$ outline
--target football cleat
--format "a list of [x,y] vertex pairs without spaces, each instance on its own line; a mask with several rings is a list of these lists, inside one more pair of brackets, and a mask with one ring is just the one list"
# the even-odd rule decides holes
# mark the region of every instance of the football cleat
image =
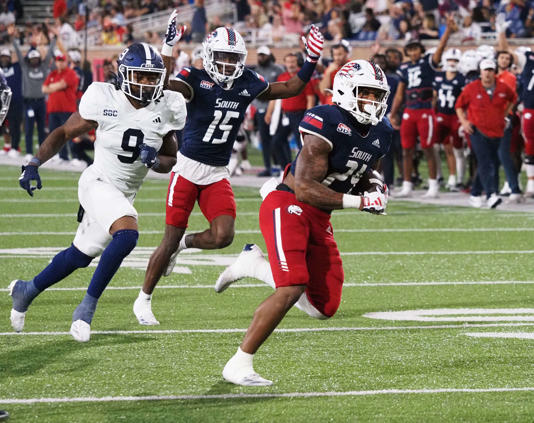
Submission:
[[227,289],[231,284],[245,277],[253,277],[254,260],[259,257],[263,258],[263,254],[260,248],[254,244],[246,244],[235,262],[224,270],[220,275],[215,284],[214,288],[217,293],[220,293]]
[[487,199],[487,204],[488,208],[493,209],[497,208],[502,202],[502,198],[501,198],[494,193]]
[[25,312],[19,312],[14,309],[11,309],[11,313],[10,317],[11,325],[14,331],[19,332],[23,331],[25,320]]
[[146,299],[138,297],[134,303],[133,307],[133,311],[140,325],[159,325],[160,323],[155,317],[151,309],[151,299]]
[[35,292],[31,293],[29,289],[29,282],[21,280],[14,280],[8,285],[9,294],[12,298],[12,306],[10,318],[12,327],[16,332],[21,332],[23,329],[25,321],[25,314],[32,300],[38,294]]
[[481,196],[470,196],[469,199],[469,205],[472,207],[477,208],[481,208],[482,206],[482,200]]
[[88,342],[90,339],[90,325],[86,322],[82,320],[77,320],[73,322],[70,329],[70,332],[72,336],[76,341],[81,342]]
[[273,382],[262,377],[253,370],[252,366],[248,366],[244,367],[238,365],[233,356],[227,363],[224,368],[222,374],[224,379],[227,381],[237,385],[248,386],[267,386],[272,385]]

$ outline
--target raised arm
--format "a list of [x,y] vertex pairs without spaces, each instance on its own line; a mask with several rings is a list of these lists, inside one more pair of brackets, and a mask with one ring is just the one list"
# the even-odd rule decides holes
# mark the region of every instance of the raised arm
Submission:
[[398,85],[397,90],[394,97],[390,114],[390,120],[394,129],[399,129],[400,126],[399,111],[404,99],[404,94],[406,85],[404,82],[400,81]]
[[449,14],[447,17],[447,25],[445,30],[442,36],[435,52],[433,55],[432,60],[434,64],[439,64],[441,62],[441,58],[451,33],[453,32],[456,26],[453,15]]

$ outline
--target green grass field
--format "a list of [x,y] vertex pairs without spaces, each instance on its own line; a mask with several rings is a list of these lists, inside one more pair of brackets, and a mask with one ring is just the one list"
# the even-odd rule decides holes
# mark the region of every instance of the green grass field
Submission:
[[[243,388],[223,382],[221,368],[237,348],[258,304],[272,291],[254,279],[242,280],[220,295],[211,289],[219,273],[234,259],[247,241],[264,245],[256,222],[260,199],[255,188],[235,188],[238,210],[235,243],[223,250],[180,254],[176,273],[161,281],[154,295],[153,308],[161,326],[145,327],[138,325],[131,308],[143,280],[146,261],[163,236],[166,181],[147,180],[136,201],[140,227],[139,245],[121,268],[102,297],[92,325],[92,340],[86,344],[77,343],[68,335],[72,312],[83,296],[95,267],[83,268],[38,297],[28,311],[24,334],[13,335],[9,321],[10,299],[6,287],[13,278],[30,279],[44,267],[57,251],[71,244],[76,226],[78,174],[41,170],[44,188],[31,198],[18,187],[19,168],[0,166],[0,258],[2,278],[0,301],[0,408],[11,412],[11,422],[352,422],[356,421],[383,422],[533,422],[534,410],[534,307],[532,227],[534,214],[422,205],[404,202],[390,202],[387,216],[374,216],[352,211],[334,212],[333,224],[345,267],[346,283],[339,312],[329,321],[316,321],[293,309],[255,357],[255,369],[263,376],[276,382],[269,388]],[[370,318],[365,313],[408,311],[403,320]],[[205,220],[196,208],[189,225],[193,231],[206,228]]]

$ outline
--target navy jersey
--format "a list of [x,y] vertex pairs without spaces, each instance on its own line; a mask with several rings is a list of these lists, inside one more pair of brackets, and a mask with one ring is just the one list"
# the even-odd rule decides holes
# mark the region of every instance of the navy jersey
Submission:
[[526,62],[520,77],[521,81],[521,85],[520,98],[523,103],[524,107],[528,109],[534,109],[534,52],[525,52]]
[[456,114],[455,107],[456,100],[459,96],[465,84],[465,77],[458,72],[451,81],[446,78],[446,72],[438,72],[435,77],[433,84],[433,88],[437,94],[437,100],[436,109],[438,113],[449,114]]
[[432,55],[429,53],[420,58],[416,63],[408,62],[404,62],[397,71],[398,74],[406,86],[405,95],[406,93],[406,108],[411,109],[432,108],[432,86],[436,71],[437,66],[432,60]]
[[[300,123],[299,129],[302,135],[311,134],[323,139],[332,146],[332,150],[329,154],[327,174],[322,183],[336,192],[345,193],[350,193],[366,170],[373,168],[377,161],[387,153],[390,147],[393,130],[386,117],[376,126],[369,125],[370,129],[366,136],[362,136],[358,131],[368,127],[357,123],[351,114],[335,105],[321,105],[308,110]],[[291,165],[291,173],[295,173],[297,158]]]
[[233,87],[229,90],[224,90],[212,80],[206,71],[188,67],[183,69],[177,76],[179,80],[187,84],[193,92],[193,97],[187,104],[187,119],[180,147],[181,154],[196,161],[213,166],[227,166],[232,151],[232,147],[241,124],[244,120],[246,109],[253,100],[267,89],[268,83],[257,73],[245,68],[241,77],[235,80]]
[[391,110],[393,100],[395,96],[398,85],[400,81],[400,76],[395,72],[387,72],[386,75],[387,81],[390,88],[390,94],[387,101],[387,112],[388,114]]

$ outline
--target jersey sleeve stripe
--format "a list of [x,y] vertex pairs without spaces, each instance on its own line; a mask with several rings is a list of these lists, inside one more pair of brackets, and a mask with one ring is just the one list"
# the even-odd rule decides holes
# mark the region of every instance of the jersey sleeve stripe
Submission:
[[270,83],[266,81],[267,83],[267,85],[264,90],[263,90],[259,93],[258,94],[256,97],[257,98],[259,97],[269,89],[270,85]]
[[333,149],[333,143],[321,134],[318,133],[310,130],[301,126],[299,126],[299,131],[302,133],[300,134],[305,133],[316,136],[322,139],[329,144],[330,148]]
[[178,78],[172,78],[173,82],[174,81],[180,82],[186,85],[189,89],[191,93],[191,96],[188,100],[184,95],[184,100],[188,103],[192,101],[194,97],[195,93],[193,87],[187,82],[182,79]]

